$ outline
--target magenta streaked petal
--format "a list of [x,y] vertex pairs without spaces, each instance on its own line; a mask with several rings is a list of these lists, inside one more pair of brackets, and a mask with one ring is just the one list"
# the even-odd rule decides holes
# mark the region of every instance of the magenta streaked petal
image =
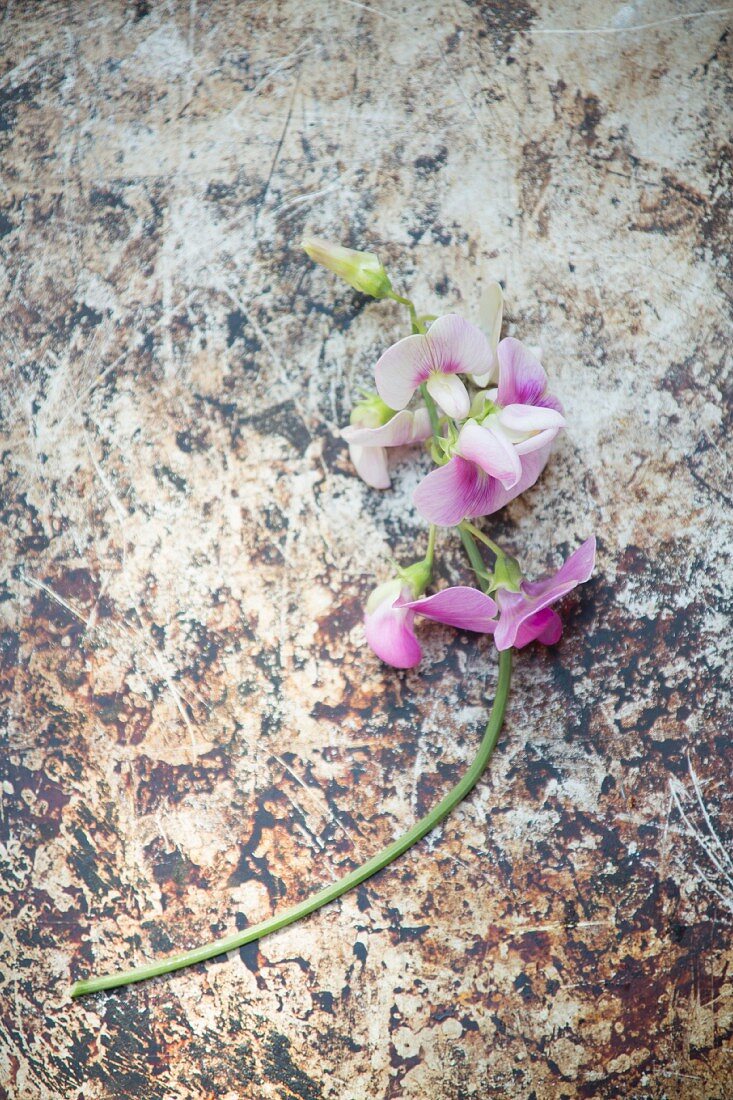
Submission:
[[470,399],[464,383],[455,374],[433,373],[427,381],[427,391],[443,412],[448,416],[455,419],[463,419],[468,415],[470,407]]
[[459,456],[455,456],[448,463],[433,470],[419,483],[413,494],[413,502],[422,516],[432,523],[442,526],[454,526],[470,514],[480,477],[489,480],[475,465]]
[[481,426],[474,420],[467,421],[462,428],[458,440],[456,450],[462,457],[477,464],[484,472],[498,479],[505,489],[511,489],[520,479],[522,472],[520,458],[514,446],[497,425],[491,423],[492,418]]
[[503,407],[514,404],[538,404],[544,393],[547,385],[547,376],[541,364],[520,341],[509,336],[500,342],[497,349],[499,369],[498,403]]
[[462,629],[483,633],[492,633],[496,626],[497,605],[492,598],[474,588],[462,586],[455,586],[441,591],[430,596],[407,602],[400,598],[397,602],[397,606],[405,606],[410,608],[416,613],[436,621]]
[[553,645],[560,639],[563,629],[561,617],[552,608],[545,608],[531,616],[520,624],[513,645],[519,649],[536,640],[545,645]]
[[375,370],[376,386],[380,397],[389,407],[397,410],[405,408],[417,388],[427,379],[434,368],[426,335],[413,334],[400,340],[385,351],[377,362]]
[[540,449],[520,457],[522,472],[520,479],[511,489],[505,489],[497,479],[486,474],[473,463],[457,455],[445,465],[432,471],[418,485],[413,495],[413,502],[422,516],[430,522],[442,526],[454,526],[466,518],[474,518],[494,513],[535,483],[547,462],[550,451],[549,444]]
[[428,438],[431,433],[429,417],[426,409],[422,407],[414,412],[405,409],[399,412],[385,424],[377,428],[367,428],[351,425],[341,431],[342,438],[350,444],[366,447],[389,447],[402,446]]
[[[411,668],[418,664],[422,656],[422,651],[413,631],[414,612],[410,608],[394,606],[393,597],[384,600],[373,612],[365,614],[365,632],[368,643],[377,656],[386,663],[398,668]],[[404,589],[403,594],[410,594],[408,589]]]
[[431,325],[427,334],[430,350],[433,370],[444,374],[467,373],[484,373],[491,368],[493,357],[492,347],[481,329],[455,314],[449,314],[438,318]]
[[519,404],[515,403],[504,406],[498,414],[499,423],[510,430],[523,433],[528,432],[538,432],[548,429],[558,429],[565,426],[566,422],[564,416],[556,410],[545,406]]
[[493,514],[534,484],[540,475],[548,460],[551,448],[551,443],[540,449],[519,457],[523,471],[519,480],[511,489],[504,489],[497,479],[487,478],[488,485],[485,486],[483,496],[479,499],[475,499],[474,503],[480,504],[482,510],[477,510],[471,513],[469,518],[478,517]]
[[391,481],[388,470],[387,451],[382,447],[370,447],[352,443],[348,446],[351,460],[358,474],[366,484],[373,488],[380,489],[386,489],[390,487]]
[[[537,582],[523,582],[519,594],[500,589],[496,596],[500,611],[499,623],[495,635],[497,648],[502,649],[518,644],[516,640],[520,635],[520,630],[527,622],[591,576],[595,561],[596,539],[591,535],[567,560],[556,574]],[[548,619],[548,637],[551,631]]]
[[544,599],[549,595],[553,594],[552,599],[558,599],[580,583],[587,581],[592,574],[595,563],[596,545],[595,536],[591,536],[580,545],[568,558],[555,574],[540,581],[523,583],[522,589],[531,600]]

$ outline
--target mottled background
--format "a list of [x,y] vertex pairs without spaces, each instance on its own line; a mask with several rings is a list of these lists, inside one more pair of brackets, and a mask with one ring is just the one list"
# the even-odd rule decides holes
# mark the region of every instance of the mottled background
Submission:
[[[733,1097],[733,810],[730,743],[731,467],[730,453],[731,7],[652,0],[625,3],[302,0],[283,2],[15,2],[4,6],[0,87],[2,431],[0,609],[2,703],[0,1095],[14,1099],[345,1100],[617,1097],[722,1100]],[[497,673],[491,642],[428,626],[423,667],[407,676],[384,668],[364,646],[360,609],[391,552],[407,561],[426,536],[409,500],[427,458],[403,456],[392,493],[371,492],[355,478],[337,430],[381,349],[407,330],[399,307],[369,302],[307,263],[297,246],[304,229],[375,248],[425,312],[457,309],[475,319],[482,284],[497,277],[506,285],[509,331],[538,344],[571,423],[539,485],[489,524],[533,571],[549,568],[593,530],[601,548],[596,579],[566,601],[566,637],[554,651],[522,651],[503,740],[482,785],[435,836],[367,886],[305,922],[228,958],[113,995],[69,1001],[70,980],[200,943],[280,910],[373,853],[438,799],[473,756]],[[450,536],[438,545],[441,582],[470,576]]]

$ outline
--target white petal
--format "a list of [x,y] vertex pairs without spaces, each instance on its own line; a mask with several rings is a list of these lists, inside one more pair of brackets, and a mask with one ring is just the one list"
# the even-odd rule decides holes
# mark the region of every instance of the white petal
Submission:
[[463,419],[468,415],[470,407],[470,399],[464,384],[456,374],[447,374],[433,373],[427,381],[427,389],[430,395],[447,415],[455,419]]
[[493,370],[481,375],[471,374],[471,379],[475,385],[481,389],[487,388],[494,379],[494,373]]
[[377,428],[362,428],[356,425],[350,425],[342,430],[341,435],[350,444],[369,448],[380,447],[402,446],[430,436],[429,417],[427,421],[427,431],[425,431],[425,418],[428,412],[424,407],[413,412],[409,410],[401,410],[385,424]]
[[375,373],[377,390],[381,398],[390,408],[398,410],[405,408],[418,386],[427,379],[433,367],[430,348],[427,335],[414,334],[400,340],[385,351],[376,364]]
[[498,415],[501,425],[515,432],[534,432],[552,428],[558,429],[566,425],[566,421],[563,415],[554,409],[541,406],[514,403],[505,406]]
[[506,437],[499,427],[495,417],[490,417],[486,424],[480,425],[473,420],[468,420],[461,430],[455,452],[464,458],[475,463],[486,473],[498,479],[505,489],[511,489],[519,481],[522,471],[521,462],[514,446]]
[[391,482],[388,470],[387,451],[382,447],[366,447],[359,445],[351,444],[349,448],[351,459],[356,470],[360,477],[370,486],[377,489],[385,489],[390,487]]
[[440,317],[431,324],[427,337],[431,353],[432,367],[434,371],[451,374],[468,373],[483,373],[492,366],[492,349],[482,330],[454,313]]
[[490,282],[482,293],[479,305],[479,318],[481,327],[488,337],[492,350],[496,349],[499,341],[503,315],[503,292],[499,282]]

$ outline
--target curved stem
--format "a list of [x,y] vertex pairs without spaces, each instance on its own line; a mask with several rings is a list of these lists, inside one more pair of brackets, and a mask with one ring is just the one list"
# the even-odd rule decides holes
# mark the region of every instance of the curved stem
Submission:
[[426,384],[424,383],[420,385],[420,392],[427,408],[430,421],[433,438],[436,443],[440,436],[440,419],[435,402],[429,393]]
[[122,972],[75,983],[71,990],[72,998],[116,988],[175,971],[236,949],[286,927],[334,900],[386,867],[424,837],[449,815],[474,787],[485,769],[498,740],[506,707],[511,677],[511,650],[506,650],[499,655],[499,674],[495,698],[487,726],[475,758],[464,775],[439,804],[401,836],[361,866],[293,907],[246,930],[172,957]]
[[476,575],[483,590],[486,591],[487,583],[487,572],[485,564],[476,544],[471,534],[462,523],[458,528],[459,533],[471,563],[473,570]]
[[429,564],[432,571],[434,559],[437,530],[436,525],[431,524],[429,528],[428,545],[425,559]]
[[460,525],[461,529],[469,533],[480,541],[490,549],[497,558],[506,556],[504,551],[487,535],[468,520],[464,520]]
[[407,307],[409,311],[412,329],[412,334],[421,334],[425,332],[425,326],[418,317],[416,311],[414,304],[409,298],[398,295],[396,292],[392,291],[386,296],[394,301]]

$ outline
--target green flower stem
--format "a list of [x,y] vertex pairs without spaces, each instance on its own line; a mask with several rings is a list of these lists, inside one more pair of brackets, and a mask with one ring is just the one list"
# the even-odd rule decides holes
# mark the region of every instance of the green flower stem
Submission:
[[396,292],[392,291],[386,296],[394,301],[407,307],[409,311],[413,334],[421,334],[425,332],[425,324],[418,316],[413,302],[408,298],[398,295]]
[[460,525],[461,533],[466,532],[478,539],[492,551],[498,559],[506,556],[504,551],[482,531],[474,525],[465,519]]
[[425,383],[420,385],[420,392],[427,408],[430,421],[433,439],[436,444],[441,435],[440,428],[440,419],[436,404],[428,391]]
[[488,576],[485,564],[473,538],[466,525],[463,522],[458,528],[460,536],[469,558],[473,569],[479,581],[481,588],[486,591],[488,584]]
[[462,778],[436,806],[410,829],[361,866],[283,913],[261,922],[248,929],[170,958],[125,971],[75,983],[71,990],[72,998],[120,987],[179,970],[234,950],[277,931],[312,913],[360,884],[386,867],[429,833],[452,812],[476,785],[487,765],[498,740],[508,699],[511,676],[511,650],[506,650],[499,655],[499,674],[495,697],[487,726],[475,758]]
[[429,530],[428,545],[425,559],[432,570],[433,565],[437,532],[437,527],[431,523]]

